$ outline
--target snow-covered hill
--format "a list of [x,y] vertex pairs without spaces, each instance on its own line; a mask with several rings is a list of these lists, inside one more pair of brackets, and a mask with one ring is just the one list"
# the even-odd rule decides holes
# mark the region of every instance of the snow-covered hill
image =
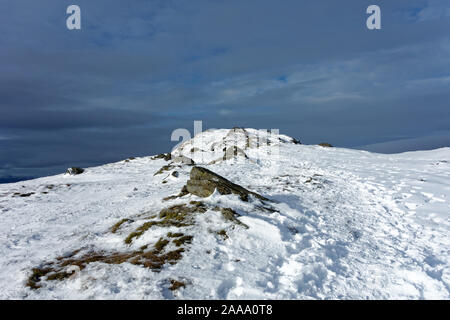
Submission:
[[[61,299],[169,299],[175,298],[200,299],[375,299],[421,299],[450,299],[450,148],[393,155],[385,155],[353,150],[302,145],[290,137],[270,135],[250,129],[205,131],[177,147],[171,156],[135,158],[86,170],[78,175],[64,174],[17,183],[0,185],[0,299],[56,298]],[[196,187],[208,186],[220,180],[203,181],[201,175],[193,178],[190,173],[197,166],[205,168],[252,192],[245,199],[227,186],[201,198],[183,187],[195,178]],[[187,162],[185,158],[193,159],[195,166]]]

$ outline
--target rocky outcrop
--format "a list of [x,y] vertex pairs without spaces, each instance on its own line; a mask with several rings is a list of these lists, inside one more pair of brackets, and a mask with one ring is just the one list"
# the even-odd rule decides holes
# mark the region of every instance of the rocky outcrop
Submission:
[[324,147],[329,147],[329,148],[334,146],[328,143],[320,143],[317,145]]
[[71,175],[75,175],[82,174],[84,171],[84,169],[77,167],[72,167],[67,169],[67,173]]
[[221,176],[205,168],[196,166],[191,169],[190,178],[185,186],[187,192],[202,197],[209,197],[216,189],[221,194],[237,194],[244,201],[249,201],[249,194],[261,200],[268,200],[268,199],[254,192],[248,190],[243,187],[233,183]]
[[152,160],[159,159],[164,159],[165,161],[169,161],[173,158],[172,157],[170,153],[163,153],[152,157]]
[[173,157],[173,163],[180,163],[190,165],[194,165],[195,163],[192,159],[185,156],[175,156],[177,157]]
[[244,151],[240,148],[236,146],[232,146],[230,147],[226,147],[223,149],[224,153],[223,160],[226,160],[231,159],[238,156],[241,156],[247,159],[249,158]]

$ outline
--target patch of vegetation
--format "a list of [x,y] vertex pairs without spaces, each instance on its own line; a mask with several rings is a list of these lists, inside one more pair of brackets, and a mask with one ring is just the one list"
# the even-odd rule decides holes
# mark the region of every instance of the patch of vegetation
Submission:
[[183,236],[177,239],[174,239],[172,242],[178,247],[179,247],[186,243],[186,244],[190,244],[192,242],[193,236],[187,235],[188,236]]
[[320,143],[317,145],[324,147],[333,147],[331,144],[327,143],[326,143],[322,142],[324,143]]
[[81,250],[82,249],[79,249],[75,250],[66,255],[55,258],[59,261],[60,261],[64,259],[70,258],[74,256],[80,252]]
[[164,255],[164,258],[171,264],[175,264],[177,260],[181,259],[182,257],[181,253],[182,253],[185,251],[184,248],[181,248],[176,250],[167,253],[167,254]]
[[172,233],[174,232],[170,232],[166,235],[170,238],[178,238],[184,236],[184,234],[180,232],[178,232]]
[[156,252],[158,253],[164,250],[164,249],[170,241],[163,238],[161,238],[155,243],[154,247]]
[[[145,217],[142,219],[149,220],[150,220],[155,218],[159,215],[153,214],[147,217]],[[146,213],[139,214],[139,217],[143,216],[149,213],[150,212],[144,212]]]
[[168,237],[173,238],[177,238],[185,235],[182,233],[175,233],[169,232],[167,235]]
[[112,233],[116,233],[117,231],[121,226],[123,224],[126,222],[132,221],[132,220],[125,218],[121,220],[115,224],[111,227],[111,231]]
[[224,219],[230,221],[234,223],[242,226],[247,229],[250,228],[245,224],[243,223],[235,217],[239,216],[235,211],[230,208],[220,208],[220,210]]
[[33,268],[32,270],[32,274],[29,278],[26,284],[26,286],[30,287],[32,289],[37,289],[41,287],[38,283],[42,277],[46,276],[48,273],[52,271],[50,268]]
[[164,153],[160,154],[156,156],[152,157],[152,160],[159,159],[165,159],[163,160],[168,161],[172,159],[171,154],[169,153]]
[[75,273],[75,271],[71,272],[71,273],[63,271],[59,272],[56,272],[51,274],[47,276],[47,280],[54,281],[56,280],[61,281],[69,277]]
[[175,167],[169,164],[170,165],[165,165],[158,170],[154,175],[155,176],[159,174],[161,174],[174,168],[175,168]]
[[145,251],[148,246],[143,247],[139,250],[126,253],[89,252],[79,257],[57,257],[57,263],[50,262],[39,268],[33,268],[32,273],[29,278],[26,285],[32,289],[37,289],[41,287],[39,283],[44,276],[49,281],[61,281],[71,276],[75,272],[65,272],[69,266],[77,266],[81,271],[89,264],[95,262],[100,262],[108,264],[120,264],[126,262],[147,267],[155,271],[159,271],[166,263],[175,264],[181,259],[185,248],[182,248],[161,254],[162,251],[169,242],[168,240],[161,239],[154,245],[155,249],[150,251]]
[[161,210],[159,216],[161,218],[167,219],[171,219],[181,221],[185,220],[187,215],[194,213],[203,213],[207,211],[206,205],[202,202],[196,201],[191,201],[192,206],[188,206],[184,204],[172,206],[168,208]]
[[160,270],[165,263],[174,264],[182,258],[182,254],[184,251],[183,247],[179,249],[161,255],[156,251],[148,251],[136,256],[136,257],[129,262],[136,265],[141,265],[148,268],[155,270]]
[[145,223],[138,228],[133,232],[124,240],[126,244],[131,244],[134,238],[138,238],[149,229],[154,226],[165,227],[184,227],[192,225],[191,215],[195,213],[203,213],[207,211],[207,207],[203,202],[197,201],[192,201],[190,206],[185,204],[179,205],[175,205],[160,211],[159,216],[161,220],[157,221],[150,221]]
[[189,224],[177,221],[168,220],[164,220],[162,221],[156,221],[146,222],[135,231],[128,235],[128,237],[123,241],[127,244],[131,244],[134,238],[138,238],[149,229],[154,226],[167,227],[185,227],[191,225]]
[[181,288],[185,288],[187,284],[181,281],[171,279],[170,281],[171,287],[170,285],[169,290],[173,291],[177,290]]
[[73,258],[65,259],[61,260],[60,267],[74,266],[78,266],[82,270],[89,264],[95,262],[101,262],[109,264],[120,264],[125,262],[131,258],[137,255],[141,251],[137,251],[129,253],[119,253],[121,252],[116,253],[98,252],[90,252],[78,258]]
[[227,230],[222,229],[222,230],[216,232],[217,235],[221,236],[223,240],[225,240],[229,239],[229,237],[226,231]]

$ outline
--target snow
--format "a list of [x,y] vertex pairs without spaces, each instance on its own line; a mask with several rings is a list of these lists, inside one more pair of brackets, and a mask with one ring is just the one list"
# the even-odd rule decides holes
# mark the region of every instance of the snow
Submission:
[[[270,211],[262,208],[265,204],[256,199],[244,203],[235,195],[214,194],[204,199],[191,195],[164,202],[165,197],[178,194],[189,177],[191,166],[181,165],[173,170],[180,172],[177,178],[168,173],[154,175],[167,161],[146,157],[86,169],[85,173],[75,176],[64,174],[16,183],[0,185],[0,299],[450,299],[450,148],[386,155],[354,150],[293,144],[290,137],[281,135],[268,146],[248,148],[240,145],[250,159],[237,161],[227,160],[215,162],[223,154],[210,151],[213,145],[222,152],[231,130],[221,129],[202,133],[176,150],[205,167],[238,184],[273,200]],[[239,220],[250,228],[235,226],[222,218],[219,211],[210,210],[197,216],[194,224],[182,231],[195,237],[177,264],[166,264],[159,273],[141,266],[125,263],[114,265],[96,262],[63,281],[41,280],[42,287],[34,291],[25,285],[33,268],[81,248],[120,252],[126,252],[156,241],[169,231],[177,233],[177,228],[153,227],[130,245],[124,244],[124,238],[142,224],[148,216],[171,205],[184,203],[198,199],[208,204],[231,208],[240,214]],[[176,291],[168,290],[170,279],[183,280],[187,286]],[[131,218],[115,233],[110,233],[110,227],[124,218]],[[226,229],[228,239],[223,239],[214,232]],[[21,197],[13,193],[32,193],[29,197]],[[190,152],[193,146],[204,151]]]

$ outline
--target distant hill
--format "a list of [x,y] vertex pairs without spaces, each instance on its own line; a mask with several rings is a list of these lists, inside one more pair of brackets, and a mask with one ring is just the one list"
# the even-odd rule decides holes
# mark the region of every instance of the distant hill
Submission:
[[19,177],[9,176],[7,177],[0,177],[0,184],[11,183],[12,183],[29,180],[36,178],[34,177]]

